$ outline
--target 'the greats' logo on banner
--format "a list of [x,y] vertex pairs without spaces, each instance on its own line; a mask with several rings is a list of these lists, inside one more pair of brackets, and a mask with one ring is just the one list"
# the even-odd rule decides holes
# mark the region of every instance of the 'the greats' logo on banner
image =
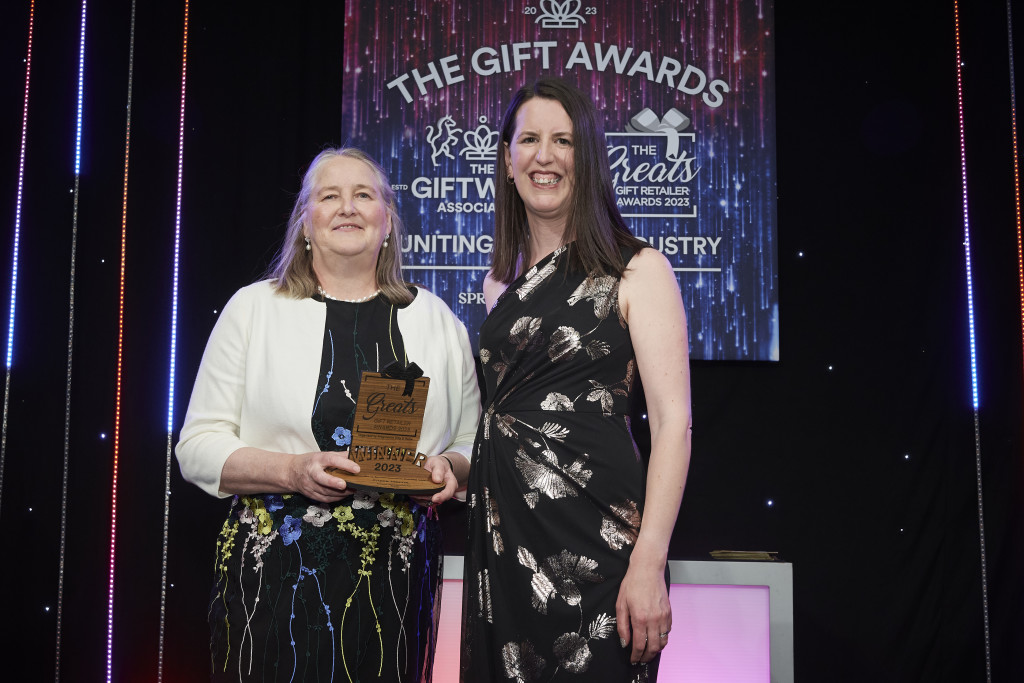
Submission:
[[693,358],[773,360],[778,357],[777,270],[776,266],[773,35],[771,3],[724,0],[711,8],[698,0],[671,3],[545,0],[496,7],[494,3],[458,4],[451,0],[416,3],[347,0],[342,140],[365,149],[383,163],[397,192],[408,236],[402,246],[409,278],[441,294],[469,327],[472,340],[485,315],[480,292],[492,248],[496,156],[504,152],[499,126],[513,92],[544,75],[559,75],[573,81],[592,98],[602,114],[617,206],[635,234],[663,252],[677,271],[689,317]]
[[682,132],[690,124],[690,119],[673,108],[660,117],[649,108],[645,108],[629,120],[624,133],[608,133],[610,162],[620,210],[625,218],[696,218],[696,204],[691,195],[691,183],[696,179],[699,168],[692,150],[695,134]]

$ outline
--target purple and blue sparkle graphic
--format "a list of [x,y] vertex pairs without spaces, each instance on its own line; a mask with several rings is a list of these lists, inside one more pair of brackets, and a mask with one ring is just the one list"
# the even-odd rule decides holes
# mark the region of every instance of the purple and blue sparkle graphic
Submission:
[[710,5],[693,0],[672,3],[533,0],[498,5],[455,1],[373,2],[346,0],[342,142],[362,148],[382,162],[396,189],[407,234],[403,247],[406,277],[443,297],[468,327],[472,341],[485,315],[481,284],[489,266],[493,228],[494,170],[501,116],[514,91],[546,74],[572,79],[594,99],[604,121],[619,208],[633,232],[663,252],[676,270],[688,316],[691,358],[713,360],[778,360],[779,336],[776,213],[773,3],[728,0]]

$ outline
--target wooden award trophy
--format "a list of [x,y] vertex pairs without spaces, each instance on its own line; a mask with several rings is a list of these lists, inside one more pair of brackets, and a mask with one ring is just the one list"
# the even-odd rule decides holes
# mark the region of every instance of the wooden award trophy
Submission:
[[430,380],[414,362],[404,369],[397,363],[392,363],[380,373],[364,372],[361,380],[348,457],[360,465],[360,473],[353,474],[331,467],[325,470],[328,474],[344,479],[349,486],[360,489],[416,495],[430,495],[444,489],[444,484],[433,483],[428,472],[422,466],[427,456],[416,451],[421,434],[423,417]]

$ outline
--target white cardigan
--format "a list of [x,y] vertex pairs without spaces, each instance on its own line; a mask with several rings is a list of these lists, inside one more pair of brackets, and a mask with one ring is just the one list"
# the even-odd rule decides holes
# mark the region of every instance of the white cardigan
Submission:
[[[203,357],[175,452],[184,478],[214,496],[227,497],[220,489],[221,472],[227,457],[240,448],[250,446],[272,451],[298,454],[320,450],[312,434],[311,419],[320,369],[327,305],[312,299],[298,300],[274,293],[272,281],[261,281],[238,290],[225,307],[213,329]],[[396,313],[409,361],[417,364],[431,380],[418,450],[429,455],[455,450],[469,460],[480,411],[480,399],[474,361],[465,327],[438,297],[420,288],[413,302]]]

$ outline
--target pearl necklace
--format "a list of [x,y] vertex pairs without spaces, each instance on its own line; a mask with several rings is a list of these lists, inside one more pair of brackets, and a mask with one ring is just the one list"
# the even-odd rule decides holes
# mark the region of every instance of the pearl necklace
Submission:
[[343,299],[332,296],[325,291],[319,284],[317,288],[318,293],[325,298],[330,300],[348,303],[362,303],[368,301],[381,294],[381,289],[378,289],[372,293],[364,297],[355,299]]

